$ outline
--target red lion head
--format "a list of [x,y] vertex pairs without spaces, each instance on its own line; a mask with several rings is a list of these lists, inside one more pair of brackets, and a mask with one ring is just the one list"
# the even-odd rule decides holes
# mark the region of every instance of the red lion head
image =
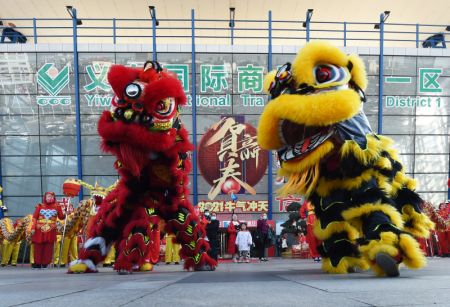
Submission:
[[108,80],[115,94],[112,103],[112,110],[103,112],[98,124],[98,131],[102,139],[102,149],[113,154],[118,157],[118,167],[126,167],[136,177],[148,161],[159,152],[167,151],[174,146],[176,140],[180,133],[180,122],[178,108],[186,103],[186,98],[181,84],[175,75],[163,69],[158,62],[147,61],[142,69],[131,68],[120,65],[113,65],[108,74]]

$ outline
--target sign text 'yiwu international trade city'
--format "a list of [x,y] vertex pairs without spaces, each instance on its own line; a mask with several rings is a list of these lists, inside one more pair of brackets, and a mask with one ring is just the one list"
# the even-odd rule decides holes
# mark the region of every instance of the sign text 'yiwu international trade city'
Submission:
[[[198,93],[195,97],[196,107],[229,107],[233,106],[233,95],[238,93],[238,101],[234,101],[244,107],[265,107],[265,96],[263,92],[264,67],[251,64],[237,66],[233,75],[231,63],[223,64],[199,64]],[[439,79],[443,72],[442,68],[419,68],[417,86],[418,96],[395,96],[389,95],[385,96],[385,108],[440,108],[444,106],[444,98],[435,95],[443,92]],[[36,97],[38,106],[71,105],[71,95],[59,95],[65,88],[69,88],[69,64],[58,70],[54,63],[45,63],[37,72],[37,84],[49,95],[40,95]],[[111,106],[113,94],[107,80],[107,74],[112,62],[95,61],[86,66],[84,75],[85,80],[83,100],[86,106],[91,107],[107,108]],[[191,88],[189,64],[163,64],[163,66],[177,75],[187,96],[187,107],[192,106],[193,98],[189,93]],[[385,76],[385,84],[413,85],[413,77],[405,76]],[[128,62],[127,66],[138,67],[143,66],[143,62]]]

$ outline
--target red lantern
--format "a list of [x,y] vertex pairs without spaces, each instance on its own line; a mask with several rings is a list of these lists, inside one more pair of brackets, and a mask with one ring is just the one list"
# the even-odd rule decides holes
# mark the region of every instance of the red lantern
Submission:
[[63,194],[69,197],[74,197],[78,195],[80,191],[81,187],[81,185],[77,182],[74,180],[69,180],[66,180],[63,185]]
[[448,187],[450,190],[450,177],[448,180]]
[[224,193],[229,194],[233,193],[237,194],[240,191],[241,187],[239,183],[234,179],[232,178],[228,178],[223,184],[221,188]]

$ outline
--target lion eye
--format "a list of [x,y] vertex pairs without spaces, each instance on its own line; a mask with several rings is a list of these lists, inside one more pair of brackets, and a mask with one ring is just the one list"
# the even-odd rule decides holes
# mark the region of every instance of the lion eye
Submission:
[[160,114],[165,116],[169,115],[173,112],[175,105],[175,100],[172,98],[167,98],[158,102],[156,106],[156,112]]
[[125,92],[126,96],[129,98],[135,99],[139,97],[141,94],[142,90],[140,86],[136,83],[131,83],[126,87]]
[[314,76],[317,84],[324,84],[328,83],[337,82],[344,80],[347,75],[347,73],[345,69],[332,65],[326,64],[322,64],[317,66],[314,68]]

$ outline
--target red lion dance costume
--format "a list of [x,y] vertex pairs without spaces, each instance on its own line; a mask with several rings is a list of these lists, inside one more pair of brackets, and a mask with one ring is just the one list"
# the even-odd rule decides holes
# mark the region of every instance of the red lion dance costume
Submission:
[[97,272],[96,265],[103,260],[114,242],[119,248],[121,256],[117,260],[115,268],[131,270],[132,264],[143,265],[150,248],[149,234],[157,216],[166,221],[166,232],[176,234],[176,240],[182,244],[181,255],[185,260],[184,269],[207,270],[214,270],[217,263],[206,254],[210,247],[205,238],[205,229],[201,226],[188,197],[188,175],[191,165],[187,152],[193,149],[186,129],[182,126],[179,116],[178,108],[186,103],[186,97],[177,77],[162,69],[158,62],[145,62],[144,69],[130,68],[118,65],[113,66],[109,71],[108,80],[115,93],[112,111],[104,111],[98,122],[98,130],[102,140],[102,150],[117,156],[115,166],[121,177],[117,187],[104,199],[89,235],[89,239],[80,251],[78,260],[74,261],[69,268],[69,273]]

